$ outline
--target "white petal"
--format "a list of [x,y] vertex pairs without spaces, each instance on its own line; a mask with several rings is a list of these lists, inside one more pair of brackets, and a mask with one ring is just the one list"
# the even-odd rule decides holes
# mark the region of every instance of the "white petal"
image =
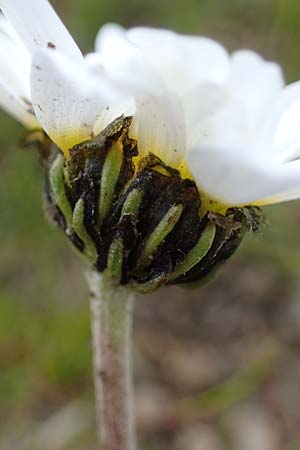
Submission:
[[289,199],[292,191],[294,195],[293,198],[300,197],[300,161],[297,161],[282,165],[278,164],[266,164],[261,161],[250,159],[240,158],[236,152],[220,152],[195,149],[188,154],[188,161],[190,169],[198,185],[199,189],[206,193],[209,197],[227,205],[268,204],[284,201]]
[[50,4],[47,0],[0,0],[0,7],[3,11],[30,52],[36,51],[37,47],[44,48],[48,47],[55,48],[69,57],[77,60],[82,58],[81,52],[75,43],[73,39],[59,18]]
[[300,156],[300,129],[299,125],[300,109],[300,82],[295,82],[285,87],[279,94],[269,110],[265,120],[265,124],[260,135],[258,137],[258,148],[265,152],[269,156],[274,158],[278,161],[283,161],[295,158]]
[[139,150],[142,157],[151,152],[161,158],[165,163],[175,167],[179,166],[185,156],[186,144],[185,126],[183,113],[178,102],[170,96],[157,96],[147,93],[135,92],[136,106],[136,124],[138,131],[138,140]]
[[40,126],[34,114],[31,110],[31,105],[27,103],[20,98],[12,91],[0,81],[0,108],[13,117],[22,124],[29,129],[40,128]]
[[[300,156],[300,129],[299,125],[300,111],[300,96],[298,96],[298,99],[294,102],[286,113],[282,117],[278,123],[277,128],[274,139],[273,144],[275,148],[277,147],[276,155],[282,160],[284,157],[284,160],[292,159]],[[281,153],[279,149],[283,150]]]
[[104,57],[111,55],[113,61],[116,59],[118,54],[121,59],[126,58],[136,51],[136,49],[129,41],[126,35],[126,30],[121,26],[117,24],[113,23],[108,23],[102,26],[97,34],[95,42],[95,47],[96,53],[102,54]]
[[229,56],[224,47],[214,40],[204,37],[182,35],[176,34],[176,45],[175,52],[178,45],[180,49],[180,62],[185,68],[187,78],[193,87],[200,82],[223,83],[229,75],[230,67],[230,63]]
[[[98,135],[105,128],[114,120],[122,115],[126,117],[127,116],[134,116],[136,112],[136,106],[133,98],[126,97],[122,100],[121,98],[117,103],[111,102],[110,106],[106,108],[96,120],[93,129],[93,134]],[[135,126],[131,125],[129,134],[133,139],[137,139],[137,131]]]
[[126,32],[121,26],[114,24],[107,24],[101,28],[97,36],[96,41],[97,58],[89,56],[89,61],[96,66],[96,58],[99,62],[99,65],[103,66],[110,76],[120,81],[124,82],[155,92],[159,91],[163,92],[166,87],[159,76],[148,63],[143,52],[136,46],[129,41],[127,37]]
[[185,80],[185,70],[183,64],[181,64],[176,52],[180,50],[175,46],[176,42],[176,36],[174,32],[168,30],[164,30],[147,28],[133,28],[126,33],[127,39],[141,51],[145,60],[150,66],[160,77],[168,88],[176,92],[182,88],[182,81]]
[[1,63],[0,70],[0,79],[5,85],[9,86],[14,93],[22,97],[30,98],[30,71],[31,59],[29,54],[26,49],[21,43],[14,39],[14,37],[2,32],[0,28],[0,59]]
[[0,66],[0,93],[1,91],[0,105],[7,113],[11,115],[28,128],[36,128],[40,126],[34,115],[30,99],[30,72],[31,58],[29,53],[20,40],[7,20],[0,13],[0,59],[2,63]]
[[[123,89],[134,97],[136,105],[135,121],[134,126],[138,131],[137,135],[140,153],[143,157],[150,152],[154,153],[168,164],[175,166],[183,159],[186,146],[184,115],[178,98],[172,94],[162,80],[156,74],[145,58],[143,53],[134,45],[129,42],[123,29],[116,25],[106,25],[99,33],[97,39],[97,47],[99,51],[99,67],[102,62],[109,74],[119,85]],[[89,56],[90,63],[95,68],[97,58]]]
[[0,30],[1,34],[3,34],[12,39],[19,42],[20,43],[22,42],[18,36],[14,29],[10,23],[2,13],[0,11]]
[[144,28],[143,27],[130,29],[127,33],[129,40],[142,50],[145,58],[151,64],[164,80],[167,86],[176,93],[181,94],[202,81],[208,81],[218,83],[223,82],[229,74],[229,58],[225,49],[218,43],[208,38],[182,35],[166,30],[158,29]]
[[248,119],[245,109],[241,103],[237,102],[226,88],[215,84],[203,83],[190,91],[184,98],[184,103],[187,127],[188,141],[188,150],[197,144],[198,149],[204,148],[208,150],[226,151],[229,149],[232,151],[242,151],[246,154],[253,138],[250,134]]
[[265,115],[268,111],[272,102],[280,92],[284,84],[283,74],[280,66],[272,62],[268,62],[264,60],[259,55],[254,52],[246,50],[236,52],[232,54],[232,65],[231,74],[228,85],[232,92],[236,97],[238,101],[242,102],[247,112],[251,125],[255,132],[257,126],[261,124],[261,121],[265,119]]
[[33,58],[31,87],[33,106],[37,117],[52,140],[66,152],[76,144],[91,136],[95,122],[113,105],[124,100],[124,98],[105,77],[91,73],[85,64],[74,64],[58,52],[48,51],[37,51]]

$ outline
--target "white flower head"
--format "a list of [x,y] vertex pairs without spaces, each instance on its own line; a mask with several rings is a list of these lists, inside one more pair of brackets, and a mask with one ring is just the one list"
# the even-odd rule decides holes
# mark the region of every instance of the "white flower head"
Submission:
[[252,51],[240,51],[231,55],[218,43],[208,38],[179,35],[170,31],[145,28],[134,28],[127,31],[114,24],[104,26],[97,35],[95,52],[84,58],[76,44],[50,5],[47,0],[0,0],[0,6],[9,23],[2,16],[0,22],[0,106],[30,128],[41,127],[67,155],[71,147],[100,132],[109,123],[121,114],[134,116],[130,135],[137,139],[140,157],[152,152],[186,176],[194,178],[203,197],[222,206],[257,205],[300,198],[300,129],[298,122],[300,111],[300,82],[285,86],[280,67],[274,63],[268,62]]

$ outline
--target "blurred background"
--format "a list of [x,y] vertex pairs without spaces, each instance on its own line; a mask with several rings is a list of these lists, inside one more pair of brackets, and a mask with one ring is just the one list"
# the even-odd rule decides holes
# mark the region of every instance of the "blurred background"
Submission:
[[[149,298],[138,298],[135,314],[134,349],[137,419],[141,450],[300,450],[300,202],[264,209],[269,222],[259,236],[248,238],[240,250],[211,285],[198,291],[188,291],[178,288],[163,290]],[[88,295],[78,260],[59,231],[51,227],[44,218],[42,208],[43,175],[33,152],[17,147],[24,131],[13,120],[0,113],[0,391],[0,450],[96,450]],[[231,50],[243,47],[255,49],[268,58],[282,63],[288,82],[300,78],[300,2],[296,0],[161,0],[157,2],[142,0],[56,0],[53,4],[84,51],[92,50],[94,37],[100,25],[108,21],[116,21],[127,27],[138,24],[172,28],[180,32],[202,34],[219,39]]]

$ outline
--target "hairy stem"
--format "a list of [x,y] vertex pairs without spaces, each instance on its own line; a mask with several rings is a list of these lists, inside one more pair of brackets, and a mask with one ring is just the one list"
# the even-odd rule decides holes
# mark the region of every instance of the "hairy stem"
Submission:
[[136,445],[134,423],[131,355],[131,339],[133,296],[132,292],[122,287],[113,287],[111,279],[95,272],[88,272],[87,277],[91,293],[91,311],[94,360],[94,375],[96,395],[97,422],[101,445],[101,450],[136,450]]

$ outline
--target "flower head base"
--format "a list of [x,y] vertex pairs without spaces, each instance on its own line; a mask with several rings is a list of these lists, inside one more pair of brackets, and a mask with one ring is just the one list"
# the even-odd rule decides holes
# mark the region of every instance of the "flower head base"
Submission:
[[244,208],[227,209],[223,215],[207,212],[204,216],[200,216],[201,200],[198,188],[192,179],[183,178],[178,170],[168,166],[156,156],[151,154],[139,160],[137,141],[129,138],[128,133],[132,118],[122,116],[111,123],[102,133],[90,140],[76,146],[70,150],[70,158],[66,159],[55,147],[49,152],[47,194],[48,212],[52,218],[64,231],[72,243],[83,255],[89,265],[109,275],[117,285],[127,285],[140,292],[148,293],[165,284],[182,284],[190,282],[202,281],[233,253],[239,245],[248,225],[259,222],[259,210],[254,208]]

